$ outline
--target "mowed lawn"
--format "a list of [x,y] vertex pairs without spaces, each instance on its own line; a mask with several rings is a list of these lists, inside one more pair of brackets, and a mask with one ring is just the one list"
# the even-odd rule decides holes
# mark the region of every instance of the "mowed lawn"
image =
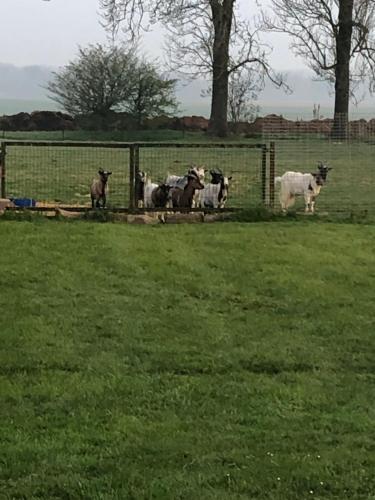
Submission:
[[375,226],[305,222],[142,227],[114,224],[1,221],[0,226],[0,333],[1,337],[0,382],[0,499],[244,499],[295,500],[310,499],[375,499],[375,336],[375,253]]

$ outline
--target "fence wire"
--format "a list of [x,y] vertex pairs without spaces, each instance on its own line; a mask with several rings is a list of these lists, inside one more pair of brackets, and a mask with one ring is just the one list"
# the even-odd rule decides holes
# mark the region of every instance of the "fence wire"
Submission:
[[[318,171],[318,162],[323,162],[332,168],[320,193],[316,200],[316,211],[321,213],[360,212],[375,213],[375,198],[374,194],[375,178],[375,129],[356,122],[350,124],[348,135],[344,140],[332,138],[332,121],[324,120],[315,123],[309,122],[288,122],[277,117],[266,122],[263,128],[263,142],[275,141],[276,151],[275,176],[281,176],[288,171],[314,173]],[[298,196],[293,209],[299,211],[304,210],[304,196]],[[280,186],[276,184],[275,197],[275,209],[280,208],[279,198]]]
[[135,167],[147,173],[148,180],[158,183],[164,183],[169,174],[185,175],[191,166],[195,165],[203,167],[207,170],[204,183],[209,183],[211,178],[209,171],[219,169],[226,177],[230,177],[228,197],[226,204],[227,208],[246,208],[259,205],[265,200],[265,145],[257,144],[234,145],[230,144],[211,145],[159,144],[145,143],[137,144],[138,155],[132,156],[131,152],[135,145],[123,143],[115,146],[109,142],[105,145],[62,143],[46,143],[42,144],[18,141],[6,143],[6,174],[4,184],[6,183],[6,194],[8,198],[30,198],[36,200],[38,206],[61,205],[87,207],[91,206],[90,193],[90,184],[100,168],[112,171],[108,186],[107,208],[127,208],[131,206],[131,169]]
[[108,207],[127,206],[129,198],[129,150],[97,147],[47,146],[29,145],[23,146],[7,144],[6,165],[6,192],[8,198],[34,198],[40,206],[51,204],[56,205],[91,206],[90,187],[93,179],[97,177],[98,170],[102,168],[113,172],[109,184]]
[[209,183],[211,179],[210,170],[220,169],[224,176],[230,178],[228,196],[225,208],[248,208],[262,204],[262,180],[261,176],[262,164],[262,149],[250,147],[182,147],[141,147],[139,154],[139,169],[147,173],[148,179],[156,183],[165,182],[169,174],[182,176],[186,174],[191,166],[205,167],[206,171],[204,183]]
[[[144,171],[152,182],[163,183],[169,174],[184,175],[192,165],[203,166],[207,171],[204,183],[210,183],[210,170],[220,169],[226,177],[232,177],[226,207],[236,209],[250,208],[262,204],[280,209],[278,185],[274,191],[274,176],[281,176],[288,171],[315,173],[319,162],[327,163],[332,169],[316,201],[316,211],[321,213],[358,212],[375,212],[375,197],[373,193],[375,182],[375,120],[368,122],[361,120],[349,124],[345,138],[337,139],[332,134],[333,120],[291,121],[273,115],[262,119],[262,128],[256,131],[262,137],[260,145],[254,142],[258,139],[251,139],[246,143],[206,144],[168,143],[95,143],[19,141],[3,141],[0,159],[0,174],[1,194],[11,198],[33,198],[40,205],[65,205],[91,207],[90,186],[100,168],[111,171],[107,201],[108,208],[133,208],[134,182],[133,172],[137,169]],[[304,198],[299,196],[293,209],[304,211]],[[135,149],[139,149],[139,154],[131,156]]]

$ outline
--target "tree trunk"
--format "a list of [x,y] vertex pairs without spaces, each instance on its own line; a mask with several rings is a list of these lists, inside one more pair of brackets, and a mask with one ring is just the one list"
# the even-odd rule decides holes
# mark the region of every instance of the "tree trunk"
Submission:
[[228,136],[228,125],[227,121],[228,109],[229,55],[229,46],[233,17],[233,5],[235,0],[224,0],[221,2],[218,0],[210,0],[214,29],[213,58],[212,92],[211,111],[208,132],[213,135],[223,137]]
[[336,41],[337,51],[337,57],[335,73],[335,97],[334,120],[332,135],[333,139],[345,140],[348,136],[349,99],[350,97],[350,67],[351,49],[353,25],[353,0],[340,0],[339,7],[339,28]]

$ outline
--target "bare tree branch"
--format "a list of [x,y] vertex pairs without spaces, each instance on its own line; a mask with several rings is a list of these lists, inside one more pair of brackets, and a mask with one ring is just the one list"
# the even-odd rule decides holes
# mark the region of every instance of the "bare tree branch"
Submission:
[[279,32],[288,34],[291,38],[291,48],[297,56],[301,57],[317,76],[333,85],[335,90],[335,114],[333,130],[333,135],[342,138],[347,137],[349,104],[350,97],[357,102],[359,85],[366,80],[371,93],[375,87],[375,0],[271,0],[274,16],[263,12],[262,23],[266,30]]
[[262,74],[263,79],[269,78],[277,86],[284,85],[281,76],[273,71],[268,61],[271,48],[261,43],[258,29],[251,28],[240,16],[236,6],[236,0],[100,0],[104,15],[104,24],[115,36],[120,25],[124,28],[126,36],[133,38],[139,35],[141,29],[148,29],[152,23],[161,22],[167,31],[166,48],[169,69],[190,78],[203,77],[212,79],[212,100],[210,125],[224,136],[226,127],[229,77],[244,68],[251,66]]
[[[337,67],[337,43],[340,29],[339,20],[339,10],[342,0],[271,0],[272,9],[276,14],[272,16],[263,10],[262,15],[262,25],[265,30],[276,32],[285,33],[291,37],[291,48],[295,54],[305,60],[306,64],[321,78],[331,83],[335,83],[335,71]],[[359,84],[366,78],[371,87],[375,74],[375,2],[371,0],[354,0],[352,24],[353,33],[350,54],[350,80],[352,93]]]

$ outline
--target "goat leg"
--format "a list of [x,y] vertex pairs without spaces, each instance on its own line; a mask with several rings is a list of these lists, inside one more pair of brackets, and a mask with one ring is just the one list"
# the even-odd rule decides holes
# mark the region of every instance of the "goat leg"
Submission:
[[311,200],[310,206],[311,208],[311,212],[314,213],[315,209],[315,201],[316,197],[312,197]]

